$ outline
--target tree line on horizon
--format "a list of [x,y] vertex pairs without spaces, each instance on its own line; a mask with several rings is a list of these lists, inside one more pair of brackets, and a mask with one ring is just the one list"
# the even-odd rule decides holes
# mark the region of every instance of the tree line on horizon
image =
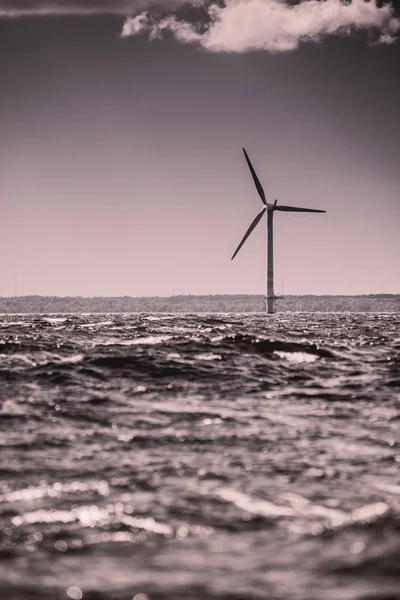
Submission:
[[[265,298],[261,295],[180,295],[167,297],[73,297],[39,296],[0,297],[0,313],[34,313],[107,313],[120,312],[124,313],[153,312],[263,312],[265,308]],[[400,312],[400,295],[390,294],[371,294],[354,296],[332,295],[317,296],[313,295],[289,295],[276,302],[276,312]]]

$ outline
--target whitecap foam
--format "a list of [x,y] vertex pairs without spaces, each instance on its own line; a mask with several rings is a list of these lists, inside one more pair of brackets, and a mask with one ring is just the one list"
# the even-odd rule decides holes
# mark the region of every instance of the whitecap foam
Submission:
[[104,321],[102,322],[97,322],[81,324],[78,325],[79,328],[90,328],[104,326],[113,324],[113,321]]
[[75,354],[77,355],[72,355],[67,357],[61,358],[60,363],[65,364],[75,364],[80,362],[84,359],[84,355],[82,354]]
[[42,320],[51,324],[57,324],[64,323],[68,320],[67,319],[66,317],[44,317]]
[[140,337],[126,340],[117,338],[114,338],[99,342],[95,342],[93,345],[94,347],[101,346],[111,346],[115,345],[120,346],[150,345],[155,345],[160,344],[171,339],[172,336],[168,335],[161,335],[155,336]]
[[213,353],[201,353],[203,354],[199,354],[195,355],[195,359],[203,361],[211,361],[220,360],[222,359],[221,355]]
[[312,354],[305,352],[298,351],[296,352],[292,352],[280,351],[276,350],[272,353],[277,355],[281,358],[286,359],[288,362],[296,364],[307,363],[312,363],[316,361],[318,357]]

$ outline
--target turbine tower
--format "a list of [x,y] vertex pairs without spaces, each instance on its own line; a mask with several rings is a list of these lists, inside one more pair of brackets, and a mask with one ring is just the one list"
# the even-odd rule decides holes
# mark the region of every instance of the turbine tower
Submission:
[[265,214],[267,212],[267,293],[266,297],[267,303],[267,313],[274,313],[274,301],[280,297],[274,294],[273,254],[273,216],[275,211],[294,212],[324,213],[327,211],[321,210],[304,208],[288,206],[278,205],[276,198],[274,204],[267,203],[265,194],[262,186],[253,167],[245,149],[243,150],[248,166],[250,170],[257,190],[263,204],[263,208],[257,215],[251,224],[234,253],[231,260],[233,260],[247,239]]

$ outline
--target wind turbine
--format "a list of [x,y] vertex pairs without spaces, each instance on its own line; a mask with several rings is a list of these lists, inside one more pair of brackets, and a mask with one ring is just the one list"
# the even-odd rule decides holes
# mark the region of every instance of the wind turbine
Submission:
[[279,205],[276,198],[273,204],[267,203],[264,191],[245,149],[243,150],[248,166],[250,170],[257,190],[263,204],[263,208],[257,215],[251,224],[234,253],[231,260],[233,260],[247,239],[265,214],[267,212],[267,294],[266,298],[267,302],[267,313],[274,313],[274,301],[280,297],[274,294],[273,254],[273,216],[275,211],[292,212],[326,213],[326,210],[321,210]]

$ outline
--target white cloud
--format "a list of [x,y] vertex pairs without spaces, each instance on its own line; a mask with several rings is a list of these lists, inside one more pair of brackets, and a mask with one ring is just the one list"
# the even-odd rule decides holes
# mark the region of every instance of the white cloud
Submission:
[[288,5],[282,0],[225,0],[223,7],[212,3],[208,8],[209,24],[205,31],[201,31],[196,23],[180,20],[173,16],[153,18],[147,13],[126,19],[122,33],[123,37],[148,32],[150,38],[160,37],[164,31],[170,31],[180,42],[195,43],[210,51],[221,52],[243,52],[253,50],[266,50],[272,52],[295,50],[301,42],[310,41],[316,42],[329,35],[351,34],[356,31],[373,31],[378,33],[377,42],[388,44],[394,41],[400,28],[400,21],[394,17],[393,10],[389,4],[380,8],[372,1],[354,0],[350,3],[345,3],[340,0],[306,0],[294,5]]
[[133,18],[130,18],[125,21],[121,34],[121,37],[125,37],[129,35],[135,35],[139,33],[148,26],[148,12],[142,12],[142,13]]
[[[283,0],[223,0],[216,4],[214,0],[0,0],[0,18],[34,17],[56,15],[79,15],[108,14],[119,15],[126,19],[120,36],[125,37],[147,32],[151,39],[162,36],[164,32],[170,32],[182,43],[194,43],[210,51],[221,52],[243,52],[251,50],[265,50],[273,52],[293,50],[303,41],[318,41],[329,35],[351,34],[355,31],[374,31],[376,43],[389,44],[395,42],[400,26],[400,20],[395,18],[392,7],[388,4],[378,8],[373,0],[301,0],[295,4],[288,4]],[[208,24],[177,18],[175,10],[183,5],[204,6],[204,15],[208,15]]]

